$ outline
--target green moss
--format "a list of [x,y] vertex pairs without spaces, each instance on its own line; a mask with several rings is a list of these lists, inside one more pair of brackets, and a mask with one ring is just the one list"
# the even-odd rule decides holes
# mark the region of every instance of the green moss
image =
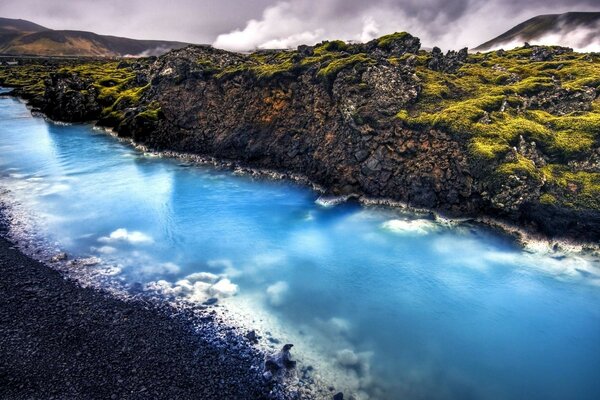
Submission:
[[203,71],[208,72],[215,72],[219,70],[218,66],[213,63],[212,60],[206,59],[199,59],[197,62],[198,66],[200,66]]
[[27,97],[31,97],[43,95],[45,90],[44,80],[48,78],[52,69],[48,66],[32,64],[34,65],[10,66],[0,66],[0,84],[13,87],[19,88],[23,95]]
[[572,171],[567,166],[554,164],[544,167],[542,171],[549,186],[560,192],[562,200],[562,205],[584,209],[600,209],[600,173],[583,171]]
[[545,90],[552,89],[554,86],[552,79],[547,77],[542,76],[542,77],[533,76],[524,79],[521,81],[507,87],[505,93],[514,93],[519,95],[530,96],[537,94]]
[[142,87],[134,87],[129,89],[123,90],[118,92],[118,96],[112,106],[114,109],[118,106],[122,107],[130,107],[135,106],[139,103],[143,93],[149,89],[150,83]]
[[323,53],[319,55],[306,57],[301,60],[300,63],[301,66],[306,67],[317,64],[321,65],[339,57],[339,55],[334,53]]
[[477,137],[472,139],[469,145],[469,150],[471,154],[477,158],[487,160],[492,160],[496,158],[500,155],[506,153],[510,147],[507,142],[499,138],[495,138]]
[[513,175],[526,176],[538,180],[542,180],[543,176],[542,172],[536,168],[535,164],[530,160],[519,154],[516,161],[512,162],[508,162],[503,164],[496,170],[498,174],[503,175]]
[[412,37],[411,35],[406,32],[398,32],[390,34],[380,37],[377,41],[377,46],[380,48],[385,49],[389,49],[394,42],[404,40],[404,39]]
[[348,48],[348,44],[343,41],[339,40],[332,41],[325,41],[320,44],[316,45],[313,51],[315,55],[321,55],[328,52],[337,52],[346,51]]
[[419,129],[431,127],[445,130],[468,140],[469,154],[474,158],[497,164],[499,174],[503,174],[520,170],[534,175],[535,166],[522,160],[503,166],[500,160],[511,147],[518,146],[520,135],[528,142],[534,141],[540,150],[556,162],[566,162],[586,155],[600,144],[600,102],[596,101],[592,110],[565,115],[554,115],[538,110],[525,110],[530,97],[539,95],[545,91],[562,87],[568,90],[580,90],[600,84],[600,58],[595,55],[584,55],[576,53],[565,53],[555,57],[554,61],[540,62],[530,61],[531,49],[521,48],[501,53],[470,54],[468,60],[455,74],[442,73],[428,69],[425,63],[417,63],[416,72],[421,82],[422,88],[416,103],[407,110],[400,111],[397,116],[405,125]]
[[596,112],[591,112],[579,114],[573,114],[565,116],[555,116],[540,110],[527,111],[526,115],[530,120],[547,127],[549,132],[542,144],[546,145],[548,151],[566,158],[591,150],[597,141],[600,135],[600,114]]
[[540,203],[548,205],[554,205],[558,203],[557,198],[553,195],[549,193],[545,193],[540,196]]
[[223,70],[219,72],[214,76],[218,79],[222,79],[249,71],[249,66],[245,64],[238,64],[223,69]]
[[317,74],[320,77],[325,77],[330,78],[335,77],[338,73],[344,69],[351,67],[357,64],[374,64],[375,62],[373,59],[364,54],[361,53],[352,55],[333,60],[319,70]]
[[294,61],[297,53],[290,51],[283,51],[278,53],[272,54],[254,53],[250,55],[248,61],[236,64],[222,70],[214,76],[218,79],[226,79],[235,75],[247,73],[251,74],[260,79],[271,78],[278,75],[292,73],[301,67]]
[[261,64],[254,67],[252,69],[256,76],[260,78],[270,78],[280,74],[292,72],[294,65],[291,60],[288,59],[280,63],[274,64]]
[[160,108],[157,108],[153,109],[148,109],[138,114],[137,114],[136,118],[143,119],[150,121],[157,121],[161,118],[162,114],[162,110]]

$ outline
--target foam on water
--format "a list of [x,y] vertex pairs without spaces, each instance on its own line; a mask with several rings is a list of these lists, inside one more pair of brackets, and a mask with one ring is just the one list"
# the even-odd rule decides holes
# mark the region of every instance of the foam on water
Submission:
[[466,398],[597,399],[600,391],[596,373],[600,368],[600,265],[596,254],[538,242],[522,249],[513,239],[477,224],[378,206],[365,207],[336,199],[320,198],[317,193],[294,184],[255,178],[284,175],[252,174],[240,167],[235,174],[208,166],[194,167],[195,158],[171,160],[127,146],[113,137],[85,125],[57,125],[27,115],[23,103],[0,98],[0,196],[10,211],[11,233],[28,253],[48,261],[63,250],[69,257],[52,265],[88,284],[101,285],[112,291],[139,291],[165,301],[204,303],[224,312],[233,323],[258,331],[265,349],[276,350],[284,343],[294,343],[294,354],[300,357],[298,380],[332,385],[354,399],[462,399]]
[[414,220],[409,220],[393,219],[383,223],[382,227],[391,231],[395,233],[409,235],[426,235],[435,231],[441,228],[441,226],[433,221],[420,219]]

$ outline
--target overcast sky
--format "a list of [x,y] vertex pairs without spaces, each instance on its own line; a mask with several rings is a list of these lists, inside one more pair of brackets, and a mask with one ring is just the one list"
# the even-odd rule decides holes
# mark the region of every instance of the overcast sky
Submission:
[[456,49],[467,46],[474,47],[503,32],[526,19],[539,14],[558,13],[569,11],[600,11],[600,0],[290,0],[284,1],[266,0],[60,0],[0,0],[0,16],[26,19],[53,29],[68,29],[93,31],[97,33],[138,38],[176,40],[197,43],[209,43],[232,50],[244,50],[265,47],[289,47],[304,43],[311,44],[326,39],[365,40],[396,31],[407,31],[419,37],[426,46],[436,45],[445,49]]

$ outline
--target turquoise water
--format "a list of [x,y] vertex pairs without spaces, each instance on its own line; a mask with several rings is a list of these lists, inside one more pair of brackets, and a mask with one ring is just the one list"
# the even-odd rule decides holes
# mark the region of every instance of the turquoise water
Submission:
[[36,228],[36,233],[54,248],[66,251],[73,257],[97,257],[113,268],[114,278],[141,289],[198,302],[211,298],[259,327],[262,323],[278,340],[296,343],[294,350],[315,367],[326,380],[358,398],[415,399],[600,399],[600,269],[597,260],[522,250],[508,238],[477,225],[443,223],[415,214],[351,204],[323,207],[316,202],[318,195],[306,188],[289,183],[257,179],[144,154],[87,125],[56,125],[32,116],[22,103],[12,99],[0,99],[0,184]]

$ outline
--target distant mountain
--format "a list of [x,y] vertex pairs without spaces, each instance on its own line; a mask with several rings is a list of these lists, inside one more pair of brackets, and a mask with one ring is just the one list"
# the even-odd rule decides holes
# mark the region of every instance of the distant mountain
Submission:
[[525,42],[532,44],[559,45],[571,47],[579,51],[600,51],[600,12],[571,12],[562,14],[553,14],[536,16],[514,27],[508,31],[493,39],[480,45],[472,50],[481,51],[503,48],[507,49],[520,46]]
[[187,43],[172,41],[150,40],[140,40],[111,36],[99,35],[92,32],[68,30],[52,30],[26,20],[16,19],[0,18],[0,54],[7,55],[69,56],[117,57],[122,56],[141,56],[160,55],[172,49],[178,49],[189,45]]

